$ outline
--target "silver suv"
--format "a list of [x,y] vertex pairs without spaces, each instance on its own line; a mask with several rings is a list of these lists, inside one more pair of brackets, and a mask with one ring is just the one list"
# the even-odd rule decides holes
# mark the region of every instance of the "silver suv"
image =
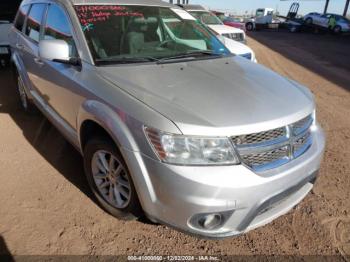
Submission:
[[131,219],[145,214],[151,221],[164,223],[184,231],[208,237],[222,237],[236,235],[266,224],[289,210],[303,199],[312,188],[321,162],[325,144],[324,135],[316,120],[314,97],[308,89],[265,68],[239,56],[232,55],[212,33],[184,10],[159,0],[23,0],[10,36],[13,67],[23,108],[29,112],[35,104],[47,117],[83,155],[86,175],[91,189],[105,210],[118,218]]

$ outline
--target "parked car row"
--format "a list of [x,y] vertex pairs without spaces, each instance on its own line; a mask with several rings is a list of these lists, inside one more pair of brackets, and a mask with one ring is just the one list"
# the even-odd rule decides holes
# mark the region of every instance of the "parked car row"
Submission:
[[11,57],[20,100],[25,111],[30,111],[35,105],[82,154],[87,179],[92,191],[103,208],[117,218],[132,219],[145,215],[152,221],[166,224],[190,233],[208,237],[225,237],[240,234],[261,226],[286,213],[296,205],[310,192],[316,179],[325,146],[324,134],[317,121],[314,97],[307,88],[268,69],[230,52],[211,30],[182,8],[158,0],[108,1],[108,5],[97,0],[24,0],[10,33]]

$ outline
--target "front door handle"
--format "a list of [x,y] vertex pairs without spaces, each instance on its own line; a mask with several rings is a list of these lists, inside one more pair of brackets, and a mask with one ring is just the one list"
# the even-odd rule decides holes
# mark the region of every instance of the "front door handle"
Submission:
[[43,66],[44,65],[43,61],[39,58],[34,58],[34,62],[40,66]]

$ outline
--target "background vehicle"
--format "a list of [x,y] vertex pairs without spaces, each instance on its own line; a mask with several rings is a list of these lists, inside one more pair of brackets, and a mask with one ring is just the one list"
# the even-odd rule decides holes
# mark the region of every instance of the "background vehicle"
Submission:
[[12,25],[9,21],[0,21],[0,64],[1,66],[5,66],[9,63],[10,59],[10,49],[8,36]]
[[234,27],[240,29],[244,31],[246,31],[245,24],[246,23],[242,22],[239,18],[230,17],[226,16],[222,18],[223,23],[228,26]]
[[241,56],[253,62],[257,63],[257,60],[254,52],[250,47],[246,45],[231,39],[226,37],[220,36],[218,36],[218,39],[229,49],[231,53]]
[[[241,56],[253,62],[257,62],[254,51],[249,47],[246,45],[239,42],[223,36],[218,34],[218,33],[213,30],[207,25],[203,24],[203,26],[207,27],[212,33],[216,35],[221,42],[229,49],[231,53]],[[173,18],[174,19],[164,19],[165,24],[169,30],[172,29],[181,28],[181,21]]]
[[10,59],[10,52],[8,36],[12,24],[11,24],[16,14],[21,1],[22,0],[2,0],[0,3],[0,65],[5,67],[8,63]]
[[331,29],[334,33],[338,34],[344,32],[350,32],[350,20],[340,15],[328,13],[324,14],[315,13],[314,11],[314,13],[310,13],[305,16],[304,19],[306,25],[313,25],[318,26],[325,29],[329,29],[329,22],[332,17],[335,18],[336,24],[333,29]]
[[235,28],[225,25],[224,24],[215,14],[207,10],[203,7],[199,5],[181,5],[182,7],[200,21],[208,26],[214,31],[218,34],[231,39],[245,44],[246,42],[246,36],[244,31],[240,29]]
[[268,28],[275,29],[279,27],[279,21],[274,19],[273,17],[274,13],[274,9],[270,8],[260,8],[256,10],[256,14],[253,18],[245,20],[245,26],[247,31],[251,31],[256,29],[256,30]]

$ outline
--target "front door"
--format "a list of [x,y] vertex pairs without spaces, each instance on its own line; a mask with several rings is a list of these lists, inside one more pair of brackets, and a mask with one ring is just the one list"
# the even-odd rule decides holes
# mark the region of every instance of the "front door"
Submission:
[[[38,77],[40,84],[39,88],[45,95],[47,104],[60,119],[64,121],[68,128],[76,131],[76,121],[79,108],[83,100],[81,93],[79,82],[79,78],[81,74],[79,68],[69,65],[42,59],[39,60],[43,65],[39,74]],[[69,17],[63,6],[56,4],[49,4],[46,18],[44,20],[42,34],[42,40],[63,40],[67,42],[70,48],[70,57],[78,57],[77,50]]]

